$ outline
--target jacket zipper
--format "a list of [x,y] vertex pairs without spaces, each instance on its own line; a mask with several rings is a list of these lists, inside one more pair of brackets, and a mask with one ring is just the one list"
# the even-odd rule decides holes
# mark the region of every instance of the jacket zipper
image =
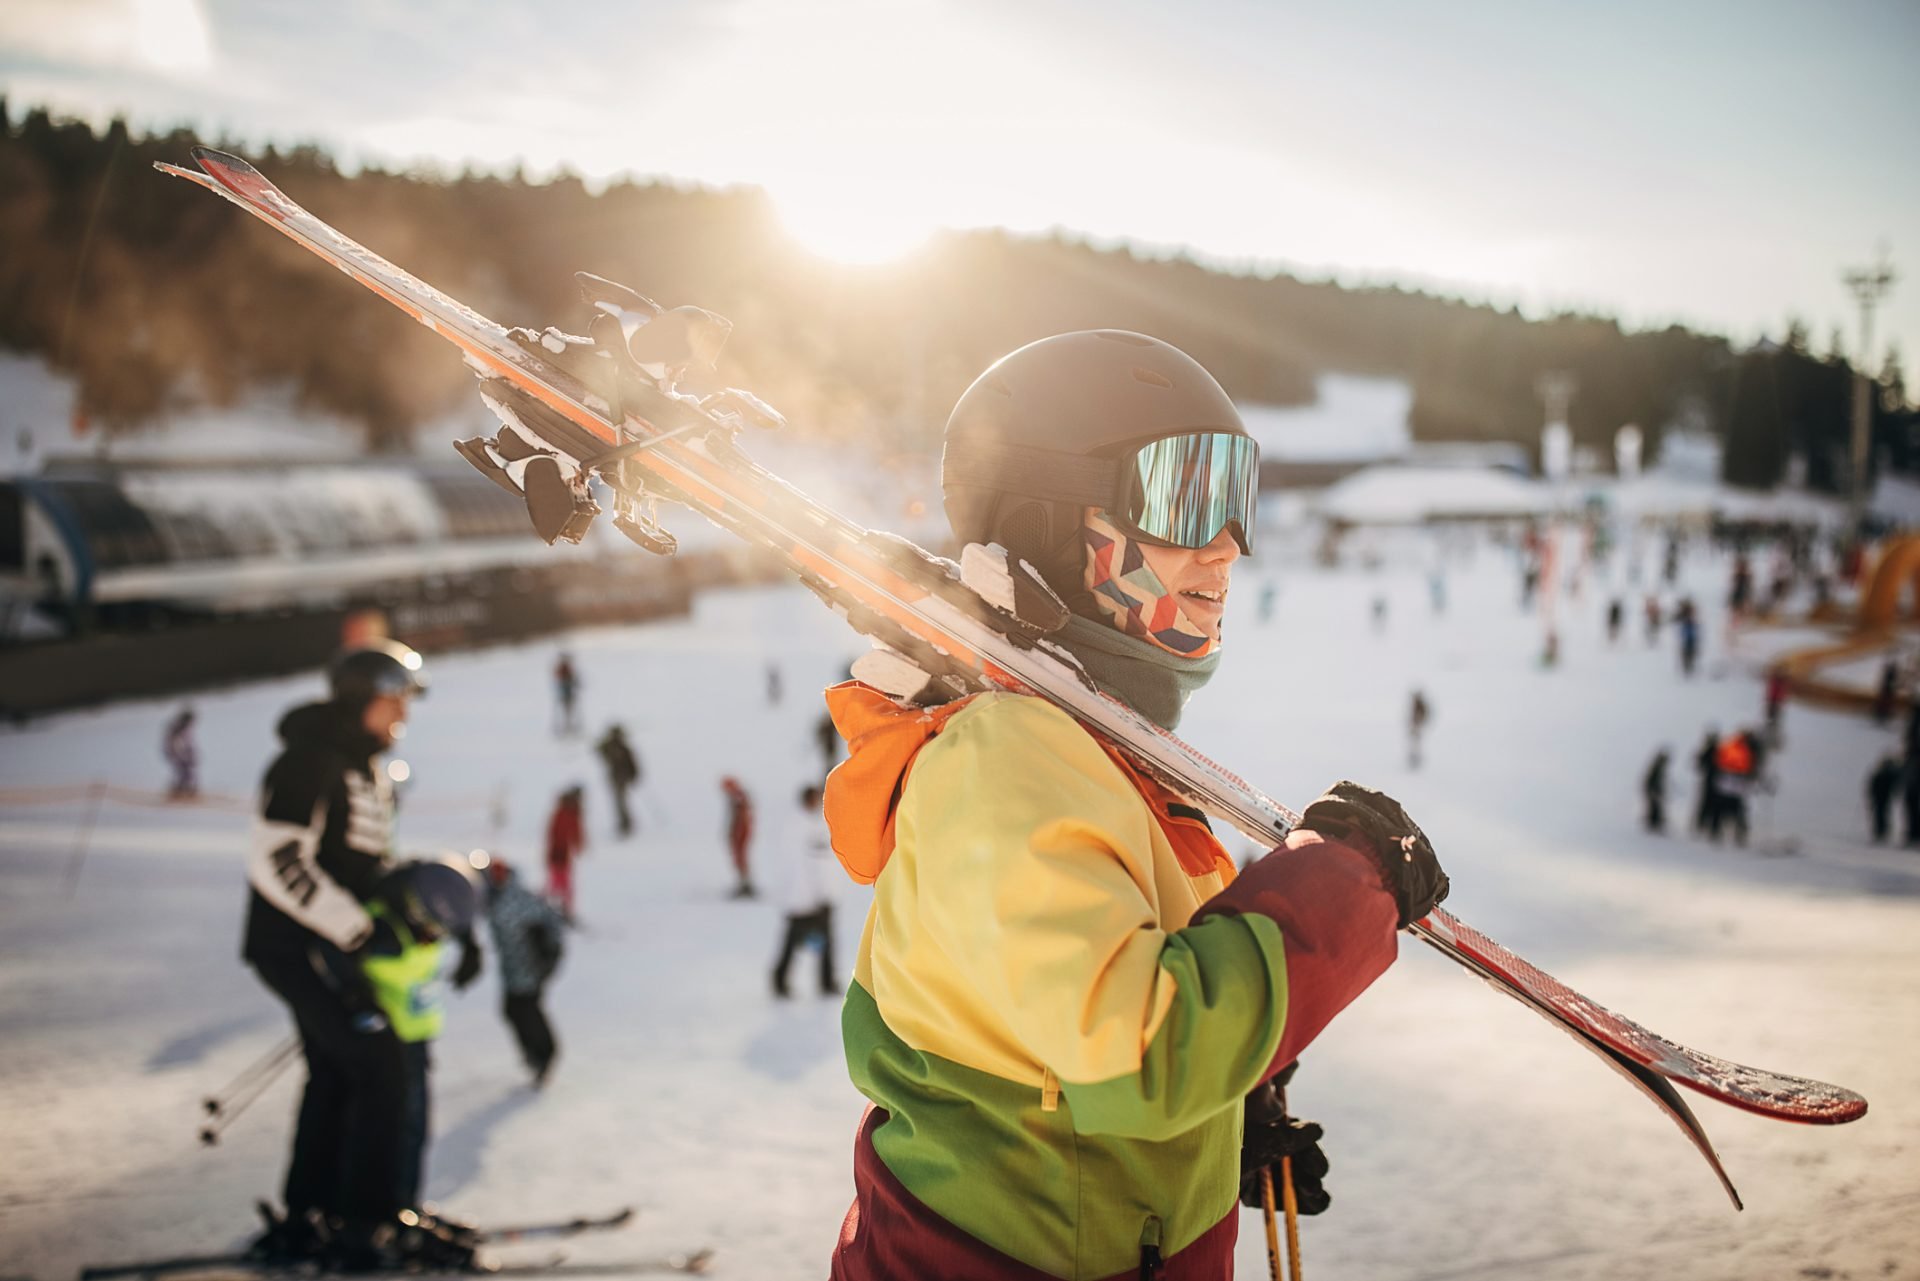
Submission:
[[1160,1249],[1161,1225],[1159,1218],[1150,1216],[1143,1226],[1141,1237],[1140,1262],[1140,1281],[1158,1281],[1163,1275],[1163,1261]]

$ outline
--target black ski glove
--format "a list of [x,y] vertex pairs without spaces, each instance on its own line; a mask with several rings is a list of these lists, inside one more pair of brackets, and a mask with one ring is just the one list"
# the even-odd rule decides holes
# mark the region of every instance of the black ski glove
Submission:
[[1371,853],[1380,866],[1386,885],[1398,904],[1400,929],[1425,916],[1448,895],[1451,886],[1426,835],[1408,816],[1398,802],[1380,792],[1343,779],[1307,808],[1299,826],[1352,844]]
[[1275,1079],[1256,1088],[1246,1099],[1241,1168],[1240,1203],[1252,1208],[1264,1207],[1261,1170],[1271,1170],[1277,1206],[1281,1203],[1282,1158],[1289,1159],[1298,1212],[1302,1215],[1318,1215],[1328,1208],[1332,1199],[1322,1184],[1330,1165],[1319,1144],[1324,1132],[1320,1125],[1287,1116],[1281,1106],[1280,1089],[1293,1070],[1292,1065]]
[[456,991],[463,991],[475,981],[482,971],[483,961],[482,952],[470,930],[457,936],[462,949],[459,962],[452,976],[451,982]]

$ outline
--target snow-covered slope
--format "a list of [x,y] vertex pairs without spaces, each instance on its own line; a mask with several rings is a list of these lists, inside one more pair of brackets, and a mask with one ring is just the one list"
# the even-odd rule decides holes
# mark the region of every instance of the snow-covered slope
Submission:
[[[1686,759],[1707,723],[1729,727],[1758,717],[1759,684],[1710,627],[1702,675],[1683,680],[1670,645],[1604,644],[1600,585],[1562,606],[1562,667],[1539,670],[1539,621],[1517,612],[1517,571],[1502,552],[1448,563],[1449,612],[1433,616],[1425,570],[1287,574],[1270,623],[1255,617],[1266,569],[1239,567],[1221,676],[1194,701],[1182,733],[1296,806],[1340,776],[1372,781],[1401,797],[1431,833],[1455,882],[1451,908],[1596,999],[1703,1050],[1860,1088],[1874,1107],[1864,1122],[1834,1130],[1791,1128],[1702,1103],[1699,1109],[1750,1209],[1736,1216],[1670,1123],[1573,1044],[1417,946],[1308,1052],[1290,1095],[1298,1112],[1326,1123],[1334,1208],[1302,1228],[1307,1265],[1318,1278],[1699,1278],[1919,1276],[1920,1108],[1911,1070],[1920,1018],[1920,856],[1865,844],[1860,784],[1892,735],[1854,719],[1790,708],[1778,797],[1761,801],[1753,850],[1637,831],[1636,780],[1658,744],[1673,745],[1680,825],[1692,798]],[[716,1276],[756,1281],[819,1277],[850,1195],[850,1142],[862,1104],[843,1074],[835,1000],[773,1001],[766,986],[780,922],[775,898],[728,902],[719,775],[742,773],[761,805],[756,876],[778,886],[792,789],[813,770],[814,687],[834,678],[858,646],[837,620],[797,588],[703,596],[691,620],[570,636],[590,729],[626,721],[647,768],[639,837],[616,843],[587,743],[552,737],[549,673],[559,642],[433,659],[435,687],[403,749],[414,775],[400,827],[407,846],[488,844],[531,862],[547,804],[571,780],[587,783],[594,843],[579,873],[583,932],[551,996],[564,1057],[545,1094],[524,1086],[488,979],[456,1004],[437,1061],[430,1192],[454,1211],[493,1221],[638,1203],[642,1217],[623,1236],[580,1243],[577,1256],[613,1258],[710,1242],[721,1250]],[[222,809],[101,808],[83,862],[74,860],[82,804],[28,801],[18,789],[104,780],[157,790],[164,705],[135,703],[0,734],[0,1272],[52,1281],[82,1261],[226,1245],[246,1230],[250,1199],[277,1191],[296,1081],[287,1078],[212,1151],[197,1148],[198,1101],[284,1035],[284,1015],[237,963],[244,815]],[[319,688],[312,678],[253,685],[199,700],[207,788],[245,804],[282,709]],[[1422,770],[1406,765],[1406,700],[1418,685],[1435,708]],[[847,884],[836,923],[845,975],[865,897]],[[1702,555],[1686,571],[1703,602],[1721,598],[1726,565]],[[1239,1275],[1266,1275],[1259,1220],[1243,1220]],[[766,704],[767,662],[779,663],[786,698]],[[1376,593],[1390,605],[1381,631],[1368,621]]]

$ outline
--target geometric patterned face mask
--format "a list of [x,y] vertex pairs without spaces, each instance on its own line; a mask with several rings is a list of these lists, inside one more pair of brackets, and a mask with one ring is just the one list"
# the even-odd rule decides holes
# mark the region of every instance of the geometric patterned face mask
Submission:
[[1147,564],[1138,543],[1112,523],[1103,510],[1093,509],[1084,520],[1081,533],[1087,550],[1083,581],[1110,625],[1127,635],[1142,639],[1174,655],[1199,659],[1213,652],[1220,645],[1188,618],[1180,602]]

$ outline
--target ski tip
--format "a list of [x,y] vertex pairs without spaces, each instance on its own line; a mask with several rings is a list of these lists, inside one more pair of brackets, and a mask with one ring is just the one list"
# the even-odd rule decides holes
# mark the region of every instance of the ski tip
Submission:
[[241,174],[258,176],[258,171],[248,162],[236,155],[203,145],[196,145],[191,148],[191,155],[202,168],[210,171],[216,166],[234,171]]

